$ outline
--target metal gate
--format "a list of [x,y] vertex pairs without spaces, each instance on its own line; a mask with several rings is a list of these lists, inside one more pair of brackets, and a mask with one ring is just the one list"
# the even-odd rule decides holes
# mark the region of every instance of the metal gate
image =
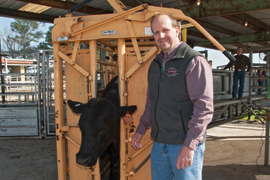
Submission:
[[[40,50],[42,51],[29,52],[30,53],[35,55],[37,62],[33,67],[31,73],[7,73],[7,62],[5,62],[5,73],[0,74],[2,81],[0,84],[1,89],[0,98],[0,137],[6,138],[11,137],[16,137],[39,138],[53,136],[55,135],[54,88],[53,58],[52,60],[53,50]],[[22,53],[26,54],[27,52],[16,52],[19,54]]]
[[[39,109],[38,98],[39,93],[38,88],[38,73],[35,72],[31,73],[25,73],[25,69],[22,64],[20,66],[22,73],[7,73],[7,64],[5,64],[5,73],[0,74],[1,78],[1,82],[0,87],[1,87],[0,100],[1,100],[0,107],[0,137],[30,137],[28,136],[42,138],[42,132],[41,119],[39,118],[38,109]],[[37,52],[34,52],[37,58],[37,63],[39,63],[39,56]]]
[[[40,78],[40,82],[41,100],[42,98],[41,106],[41,110],[42,118],[44,121],[44,134],[46,137],[50,136],[55,135],[55,115],[54,86],[54,82],[53,61],[53,50],[43,50],[42,55],[42,60],[40,64],[40,71],[41,69]],[[64,67],[63,70],[64,72]]]

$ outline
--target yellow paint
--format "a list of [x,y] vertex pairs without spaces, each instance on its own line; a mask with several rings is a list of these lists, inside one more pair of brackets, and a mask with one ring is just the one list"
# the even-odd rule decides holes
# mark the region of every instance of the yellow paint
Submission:
[[[65,65],[66,85],[66,98],[85,103],[97,94],[95,85],[97,80],[96,73],[104,73],[104,80],[106,85],[114,76],[119,75],[119,92],[121,105],[137,105],[137,111],[133,114],[134,124],[136,128],[138,126],[140,117],[144,111],[146,96],[148,67],[155,56],[159,51],[154,42],[151,34],[150,23],[152,16],[161,12],[172,14],[178,20],[187,21],[188,25],[183,25],[182,36],[183,41],[187,41],[187,28],[195,26],[202,33],[219,49],[223,52],[225,49],[206,31],[195,21],[191,18],[184,15],[182,11],[177,9],[149,6],[144,4],[129,10],[123,10],[121,3],[114,0],[108,0],[114,9],[116,13],[100,15],[94,15],[75,17],[69,15],[55,19],[52,31],[52,41],[54,45],[54,54],[55,94],[55,110],[57,114],[55,121],[57,126],[56,135],[58,137],[57,144],[58,180],[67,180],[67,172],[71,180],[79,179],[84,180],[93,180],[100,180],[99,167],[98,163],[93,170],[77,165],[75,157],[78,151],[81,140],[81,134],[78,126],[79,115],[73,114],[67,105],[67,119],[66,126],[64,121],[63,98],[63,85],[62,60],[66,61]],[[141,142],[145,148],[139,152],[133,149],[129,140],[133,136],[134,132],[129,133],[133,127],[124,124],[122,119],[121,121],[120,168],[120,180],[138,180],[151,179],[150,159],[137,173],[133,172],[150,153],[152,140],[150,136],[150,130],[147,130]],[[105,62],[97,59],[97,48],[107,51],[109,58],[109,62]],[[79,49],[80,42],[86,44],[90,48],[83,49]],[[118,62],[113,62],[113,56],[118,54]],[[103,70],[97,70],[97,63],[103,66]],[[57,42],[59,37],[67,38],[67,40]],[[67,139],[67,146],[68,158],[66,158],[66,141],[65,136]],[[74,49],[71,49],[71,44],[74,44]],[[70,167],[67,167],[67,160]],[[96,45],[101,42],[101,46]]]

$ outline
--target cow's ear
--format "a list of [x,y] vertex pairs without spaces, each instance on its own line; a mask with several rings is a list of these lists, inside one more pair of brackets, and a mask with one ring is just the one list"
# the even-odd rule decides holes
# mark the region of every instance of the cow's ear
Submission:
[[131,114],[137,110],[137,106],[135,105],[131,106],[123,106],[119,108],[118,113],[121,117],[125,116],[128,111],[130,115]]
[[70,108],[71,108],[73,112],[77,114],[82,113],[82,111],[83,107],[82,109],[83,104],[82,103],[70,100],[68,100],[68,104]]

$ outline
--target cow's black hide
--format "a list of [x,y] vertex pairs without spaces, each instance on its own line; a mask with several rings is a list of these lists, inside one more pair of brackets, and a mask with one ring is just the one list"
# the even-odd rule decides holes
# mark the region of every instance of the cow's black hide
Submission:
[[68,104],[74,113],[81,114],[79,121],[79,126],[82,134],[82,138],[80,150],[76,155],[76,162],[81,165],[86,166],[92,166],[96,164],[97,158],[101,156],[101,154],[107,150],[108,152],[111,165],[111,175],[111,179],[119,179],[112,174],[115,173],[115,164],[117,164],[117,159],[119,159],[119,151],[120,129],[120,118],[124,116],[128,112],[131,114],[137,109],[136,106],[132,106],[120,107],[120,104],[118,88],[118,77],[115,77],[106,87],[103,93],[101,98],[92,98],[89,102],[85,104],[78,102],[68,100]]

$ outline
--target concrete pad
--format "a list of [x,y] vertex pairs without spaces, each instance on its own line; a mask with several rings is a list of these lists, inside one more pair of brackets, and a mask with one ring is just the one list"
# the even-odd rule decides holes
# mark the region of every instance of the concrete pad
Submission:
[[[236,120],[223,124],[217,125],[218,123],[209,126],[206,144],[206,150],[204,155],[203,180],[270,180],[270,167],[264,167],[264,143],[265,125],[262,125],[260,122],[250,123],[244,120]],[[57,180],[56,144],[55,139],[33,140],[0,140],[0,179],[7,180],[30,180],[34,179],[45,180]]]
[[259,180],[269,180],[270,179],[270,175],[256,175],[256,179]]
[[264,145],[265,135],[265,126],[260,122],[249,123],[248,121],[244,120],[236,120],[217,126],[211,125],[207,132],[206,150],[204,156],[203,179],[210,180],[238,180],[242,179],[249,180],[256,180],[259,178],[264,178],[266,177],[270,179],[268,175],[270,175],[270,167],[264,167],[264,159],[265,149]]

